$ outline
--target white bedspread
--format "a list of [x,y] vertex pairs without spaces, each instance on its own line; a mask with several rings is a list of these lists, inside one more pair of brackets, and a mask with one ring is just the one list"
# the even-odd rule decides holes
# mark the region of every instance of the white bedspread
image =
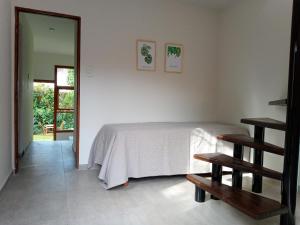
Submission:
[[201,123],[189,122],[179,123],[172,122],[168,123],[152,123],[120,124],[104,125],[98,133],[92,146],[89,159],[89,169],[96,164],[102,165],[99,176],[107,189],[123,184],[128,181],[128,178],[136,178],[152,176],[173,175],[211,172],[210,164],[193,159],[193,155],[197,153],[220,152],[231,155],[233,154],[232,145],[217,140],[216,136],[222,134],[244,134],[249,135],[246,129],[231,125],[216,123]]

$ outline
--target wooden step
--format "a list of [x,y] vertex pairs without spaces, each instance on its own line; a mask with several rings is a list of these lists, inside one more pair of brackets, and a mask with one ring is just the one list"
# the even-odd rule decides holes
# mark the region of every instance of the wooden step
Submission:
[[246,135],[240,134],[225,134],[223,135],[219,135],[217,138],[220,140],[227,141],[232,143],[241,145],[256,149],[257,150],[264,151],[279,155],[284,155],[284,148],[282,148],[272,144],[266,142],[260,143],[256,141],[255,140],[255,139],[250,137]]
[[210,193],[214,196],[241,211],[247,215],[257,220],[288,213],[287,207],[283,206],[278,202],[274,200],[251,193],[243,190],[235,189],[231,187],[217,182],[213,182],[207,179],[194,175],[187,175],[187,179],[193,183],[198,187]]
[[288,102],[288,99],[281,99],[279,100],[271,101],[270,100],[269,105],[280,106],[287,106]]
[[246,119],[241,119],[241,123],[253,125],[260,127],[269,128],[279,130],[286,131],[286,123],[276,120],[268,118],[248,118]]
[[244,172],[248,172],[267,177],[279,180],[283,179],[282,178],[282,174],[276,171],[257,165],[235,158],[229,156],[224,154],[218,153],[208,153],[206,154],[198,154],[194,155],[194,158],[200,160],[219,165],[224,166],[238,170]]

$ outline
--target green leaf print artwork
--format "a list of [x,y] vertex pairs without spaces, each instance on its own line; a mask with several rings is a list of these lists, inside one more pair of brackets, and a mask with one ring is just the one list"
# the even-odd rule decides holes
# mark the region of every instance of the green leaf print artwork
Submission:
[[165,71],[168,72],[182,73],[182,69],[183,51],[183,45],[179,44],[168,44],[167,42],[165,50]]
[[141,55],[144,56],[144,60],[147,64],[151,64],[153,59],[150,53],[151,47],[151,46],[144,44],[143,45],[141,49]]
[[168,56],[175,55],[176,57],[180,57],[181,53],[181,48],[179,47],[172,46],[168,46]]

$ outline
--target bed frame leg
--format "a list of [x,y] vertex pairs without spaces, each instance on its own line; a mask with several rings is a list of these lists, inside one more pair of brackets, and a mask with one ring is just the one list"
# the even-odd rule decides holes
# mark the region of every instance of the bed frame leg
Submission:
[[128,187],[129,183],[127,180],[126,184],[125,182],[123,186],[126,188]]

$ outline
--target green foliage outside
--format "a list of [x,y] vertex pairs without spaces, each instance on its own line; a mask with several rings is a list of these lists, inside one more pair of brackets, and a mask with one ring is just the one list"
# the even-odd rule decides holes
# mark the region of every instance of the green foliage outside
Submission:
[[39,134],[43,133],[43,129],[44,125],[51,124],[53,124],[54,106],[54,89],[44,84],[39,83],[39,84],[34,85],[33,98],[33,108],[34,120],[33,133],[35,134]]
[[69,69],[68,72],[68,76],[67,81],[70,86],[74,86],[75,82],[74,84],[74,77],[75,79],[74,73],[75,73],[74,69]]
[[74,107],[74,91],[72,90],[68,90],[70,91],[60,91],[59,94],[59,108],[62,109],[73,109]]
[[[37,83],[34,85],[33,96],[33,106],[34,122],[33,131],[34,135],[40,135],[44,133],[44,125],[54,124],[54,92],[53,87],[46,84],[41,83]],[[74,129],[74,113],[66,113],[62,112],[57,114],[57,129]],[[64,109],[74,109],[74,91],[61,91],[59,94],[59,108]],[[68,86],[74,86],[74,70],[69,70],[68,77]]]
[[57,116],[57,129],[64,130],[74,129],[74,114],[72,113],[58,113]]
[[145,57],[144,60],[147,64],[151,64],[153,59],[152,58],[151,53],[150,55],[151,46],[144,44],[143,45],[141,49],[141,55]]
[[176,57],[180,57],[181,53],[181,48],[179,47],[172,46],[168,46],[168,56],[172,55],[176,55]]

